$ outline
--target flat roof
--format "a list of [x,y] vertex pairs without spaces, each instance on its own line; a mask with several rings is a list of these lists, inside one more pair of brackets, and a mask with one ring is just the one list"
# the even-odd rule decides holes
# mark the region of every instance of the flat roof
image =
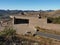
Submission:
[[13,17],[18,18],[24,18],[22,19],[26,18],[28,19],[29,18],[38,18],[38,16],[34,15],[10,15],[11,18],[15,18]]

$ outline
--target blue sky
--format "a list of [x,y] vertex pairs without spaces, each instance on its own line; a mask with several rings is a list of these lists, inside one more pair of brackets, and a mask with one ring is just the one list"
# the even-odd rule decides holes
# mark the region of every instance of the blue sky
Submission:
[[0,0],[0,9],[10,9],[17,10],[15,9],[20,10],[51,10],[49,9],[55,10],[60,9],[60,0]]

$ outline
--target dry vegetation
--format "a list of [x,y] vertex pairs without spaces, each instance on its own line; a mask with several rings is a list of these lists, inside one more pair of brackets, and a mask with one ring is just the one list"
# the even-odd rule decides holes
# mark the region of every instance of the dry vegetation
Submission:
[[43,37],[37,35],[35,36],[26,36],[22,35],[21,37],[23,37],[29,40],[31,40],[39,42],[40,45],[59,45],[60,43],[60,41],[56,40]]
[[[19,43],[17,44],[30,45],[34,45],[32,44],[37,43],[39,45],[60,45],[60,41],[54,39],[50,39],[45,37],[43,37],[36,35],[35,36],[31,35],[23,35],[17,34],[15,30],[11,28],[7,29],[9,28],[6,29],[6,27],[4,30],[0,32],[0,45],[9,45],[7,44],[11,45],[10,44],[12,45],[15,44]],[[25,43],[29,42],[28,43],[28,44]],[[23,44],[22,42],[23,40]],[[2,38],[1,39],[1,37],[2,37]],[[12,43],[13,43],[14,44],[12,44]]]

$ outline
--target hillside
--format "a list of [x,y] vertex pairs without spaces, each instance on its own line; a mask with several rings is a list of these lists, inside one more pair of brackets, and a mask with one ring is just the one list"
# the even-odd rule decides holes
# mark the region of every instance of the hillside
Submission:
[[46,11],[41,10],[37,11],[29,10],[22,11],[24,10],[0,10],[0,17],[4,16],[2,17],[6,16],[13,15],[39,15],[39,14],[43,17],[55,17],[60,16],[60,10],[44,10]]

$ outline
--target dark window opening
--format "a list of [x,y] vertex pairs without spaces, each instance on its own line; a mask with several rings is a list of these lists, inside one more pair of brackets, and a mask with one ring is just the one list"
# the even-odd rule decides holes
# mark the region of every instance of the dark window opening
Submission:
[[41,19],[41,16],[39,16],[39,19]]
[[29,19],[18,19],[14,18],[14,24],[29,24]]
[[51,19],[47,19],[47,23],[52,23],[52,20]]
[[41,16],[40,13],[38,18],[41,19]]
[[39,31],[37,28],[37,33]]

